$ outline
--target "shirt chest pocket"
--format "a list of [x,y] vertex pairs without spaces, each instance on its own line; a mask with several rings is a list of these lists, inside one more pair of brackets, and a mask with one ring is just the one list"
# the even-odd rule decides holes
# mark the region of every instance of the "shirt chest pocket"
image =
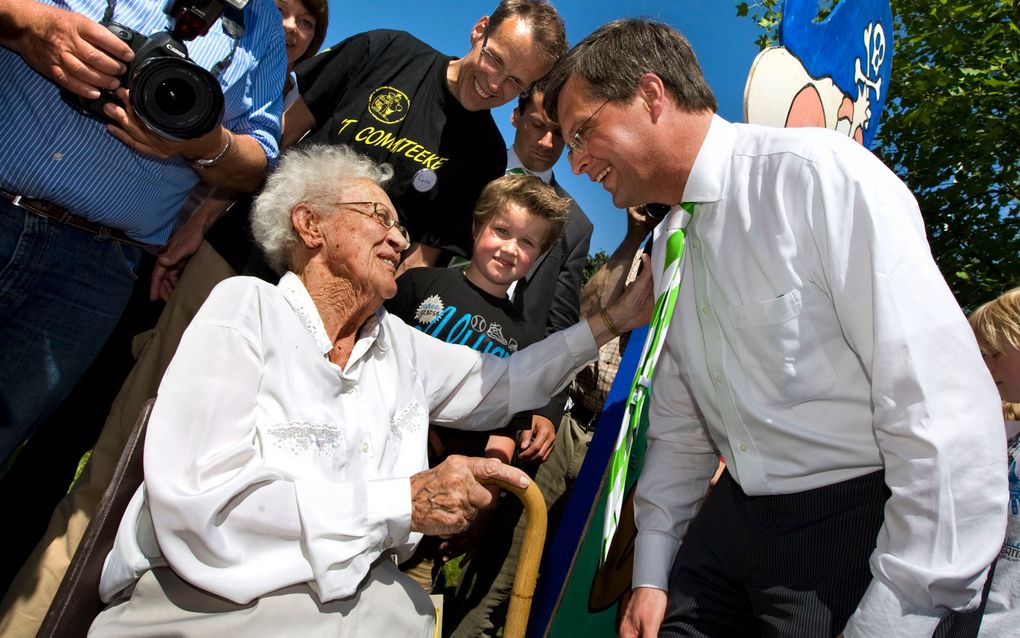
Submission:
[[736,346],[737,356],[749,378],[751,388],[761,393],[760,399],[770,405],[790,405],[818,398],[832,389],[835,383],[835,373],[825,353],[818,335],[809,317],[803,313],[801,292],[796,289],[772,299],[731,307],[731,318],[737,331]]

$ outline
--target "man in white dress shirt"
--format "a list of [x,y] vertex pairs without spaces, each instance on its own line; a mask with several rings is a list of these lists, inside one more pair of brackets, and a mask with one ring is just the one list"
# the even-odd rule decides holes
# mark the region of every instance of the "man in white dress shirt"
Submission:
[[[626,19],[603,26],[580,43],[550,72],[545,105],[561,124],[574,170],[603,185],[619,208],[650,202],[677,205],[655,232],[652,267],[658,297],[670,284],[663,275],[667,237],[687,225],[679,295],[651,385],[647,452],[635,499],[636,537],[632,599],[622,619],[621,636],[791,635],[796,636],[930,636],[943,615],[977,606],[985,577],[1004,536],[1006,482],[988,482],[1004,459],[1004,435],[996,392],[963,316],[931,257],[918,207],[907,187],[867,150],[844,137],[819,129],[775,129],[728,123],[714,114],[716,103],[687,40],[665,24]],[[720,453],[726,458],[727,472],[705,498]],[[677,206],[692,202],[693,216]]]

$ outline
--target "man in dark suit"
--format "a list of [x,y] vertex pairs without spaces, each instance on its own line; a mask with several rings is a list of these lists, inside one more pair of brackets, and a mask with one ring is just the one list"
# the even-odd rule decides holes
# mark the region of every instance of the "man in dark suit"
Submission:
[[[516,502],[501,503],[483,543],[463,571],[457,593],[445,604],[444,635],[471,637],[495,635],[505,616],[523,533],[523,521],[518,526],[521,510]],[[510,288],[508,294],[528,322],[545,326],[546,335],[568,327],[578,320],[582,272],[587,259],[593,225],[578,205],[572,201],[565,227],[559,241],[536,261],[529,274]],[[561,155],[564,145],[559,126],[546,117],[541,86],[537,88],[520,99],[510,118],[516,130],[514,142],[507,150],[507,172],[533,174],[553,186],[560,196],[569,196],[554,178],[552,167]],[[557,439],[556,425],[561,422],[567,395],[565,391],[552,399],[546,407],[533,413],[531,430],[522,431],[518,459],[525,466],[543,462],[550,456]]]

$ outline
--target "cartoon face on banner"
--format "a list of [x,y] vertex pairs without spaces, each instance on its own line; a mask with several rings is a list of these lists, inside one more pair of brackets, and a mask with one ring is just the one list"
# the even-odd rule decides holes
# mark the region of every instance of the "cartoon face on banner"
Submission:
[[889,0],[843,0],[825,20],[815,23],[817,0],[788,0],[782,9],[783,17],[779,32],[780,47],[763,50],[754,60],[745,89],[744,108],[746,122],[773,126],[819,126],[839,131],[868,147],[877,132],[880,117],[888,91],[892,64],[892,15]]

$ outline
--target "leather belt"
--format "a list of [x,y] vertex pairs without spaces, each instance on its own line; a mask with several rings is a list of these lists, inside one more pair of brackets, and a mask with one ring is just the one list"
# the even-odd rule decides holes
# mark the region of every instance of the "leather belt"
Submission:
[[15,206],[39,216],[81,229],[98,236],[144,249],[148,249],[153,246],[128,237],[122,230],[113,229],[74,214],[62,207],[47,201],[18,195],[0,188],[0,195],[9,200]]

